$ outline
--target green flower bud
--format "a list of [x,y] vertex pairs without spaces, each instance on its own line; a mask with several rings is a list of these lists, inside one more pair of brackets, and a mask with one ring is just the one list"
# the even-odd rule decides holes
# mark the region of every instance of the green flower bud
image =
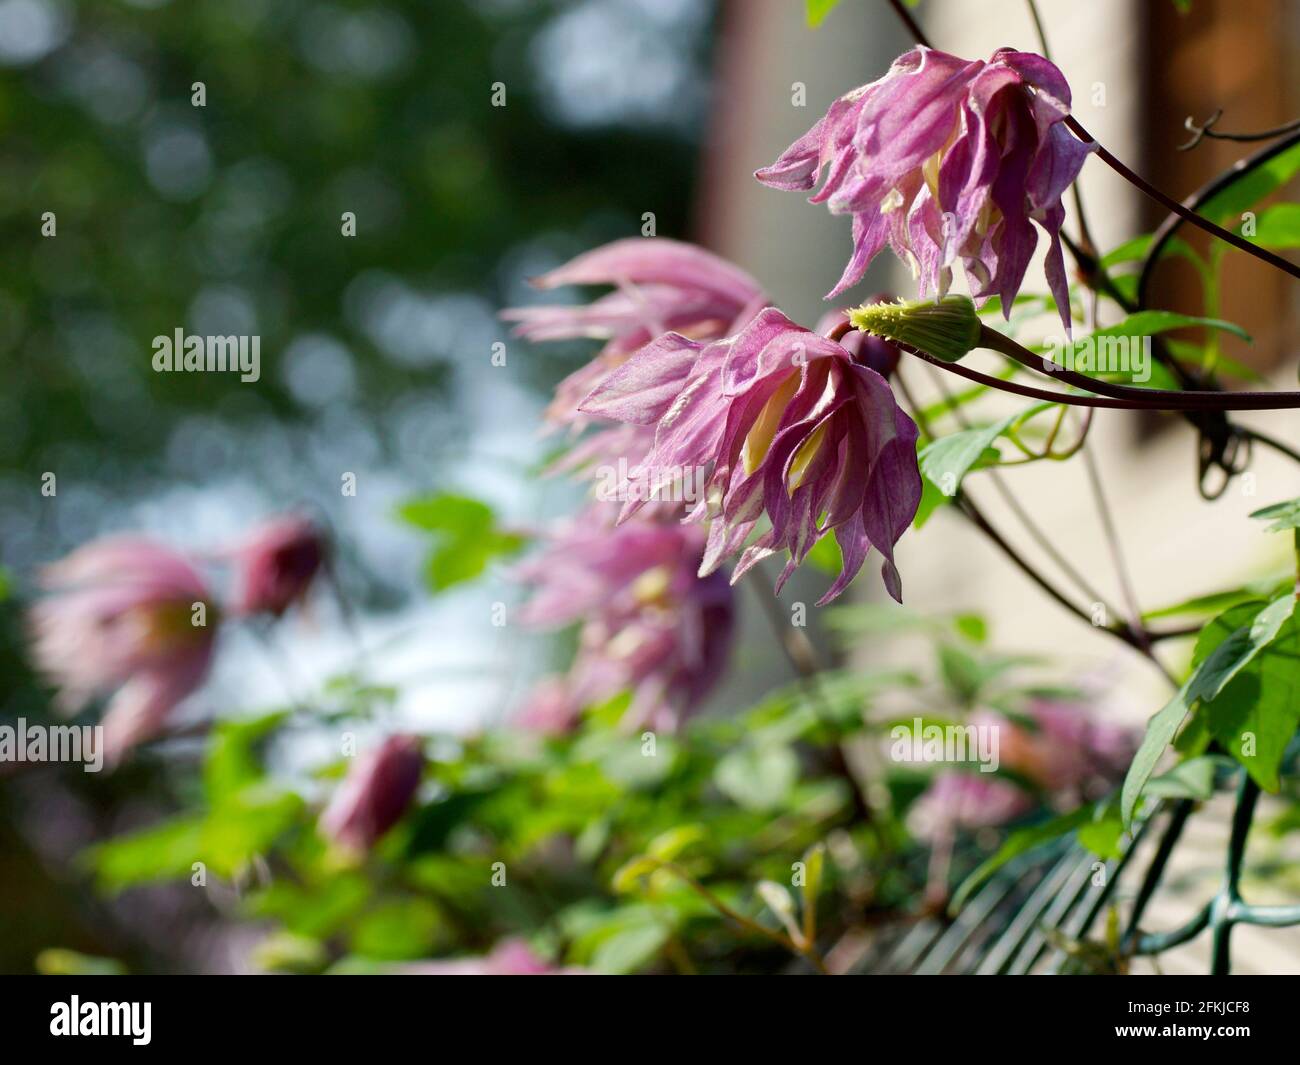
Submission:
[[887,340],[908,345],[946,362],[957,362],[980,343],[981,325],[972,300],[963,295],[951,294],[938,301],[925,300],[863,305],[848,312],[850,323],[856,329]]

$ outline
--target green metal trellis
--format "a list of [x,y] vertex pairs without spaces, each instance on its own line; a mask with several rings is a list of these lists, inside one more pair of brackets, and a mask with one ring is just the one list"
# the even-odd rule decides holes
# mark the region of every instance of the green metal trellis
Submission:
[[1245,902],[1239,891],[1247,840],[1259,796],[1259,786],[1242,770],[1238,770],[1237,795],[1221,888],[1189,921],[1169,932],[1143,933],[1140,921],[1158,890],[1169,861],[1198,802],[1185,798],[1158,806],[1139,824],[1118,858],[1104,864],[1104,874],[1097,877],[1099,858],[1071,840],[1059,840],[1009,862],[970,898],[952,921],[928,917],[891,939],[886,938],[859,964],[859,971],[928,974],[1022,974],[1034,971],[1060,974],[1074,969],[1068,944],[1084,941],[1115,894],[1145,837],[1162,821],[1162,833],[1134,894],[1131,911],[1119,940],[1119,957],[1154,956],[1191,940],[1209,928],[1212,936],[1212,974],[1226,975],[1231,969],[1230,943],[1232,927],[1239,924],[1273,927],[1300,926],[1300,905],[1260,906]]

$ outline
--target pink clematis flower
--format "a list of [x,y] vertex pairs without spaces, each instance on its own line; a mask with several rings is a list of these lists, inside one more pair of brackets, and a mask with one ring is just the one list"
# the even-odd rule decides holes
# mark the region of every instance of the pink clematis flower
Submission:
[[518,568],[518,576],[535,589],[520,613],[524,624],[547,629],[582,621],[577,657],[562,683],[549,678],[526,707],[522,724],[555,726],[542,731],[560,731],[576,723],[582,709],[631,690],[632,700],[623,727],[673,730],[698,707],[723,672],[731,643],[734,609],[731,590],[722,576],[697,577],[705,539],[696,526],[642,521],[612,528],[596,506],[555,536],[544,552]]
[[771,166],[755,172],[759,181],[781,190],[812,189],[826,171],[826,181],[810,202],[827,204],[832,213],[852,215],[854,252],[830,298],[858,281],[873,258],[888,244],[918,277],[921,295],[946,293],[955,263],[960,259],[978,299],[998,294],[1008,315],[1038,240],[1032,221],[1048,235],[1046,278],[1067,330],[1070,326],[1067,283],[1059,237],[1064,211],[1061,199],[1096,144],[1079,142],[1061,122],[1069,114],[1071,91],[1059,69],[1042,56],[1003,48],[986,61],[971,61],[920,46],[898,58],[885,76],[836,100],[824,117]]
[[419,737],[400,734],[388,737],[376,748],[358,760],[320,817],[320,827],[323,834],[346,850],[359,853],[369,850],[402,817],[418,790],[424,764],[423,746]]
[[582,707],[574,701],[567,678],[550,675],[536,684],[523,705],[513,716],[512,723],[516,729],[546,736],[560,736],[573,732],[580,724]]
[[909,829],[920,839],[931,841],[950,839],[956,831],[983,828],[1005,824],[1031,809],[1033,804],[1028,794],[1005,779],[976,772],[945,771],[938,774],[912,806],[908,818]]
[[325,543],[315,525],[304,517],[289,516],[276,519],[255,530],[232,554],[239,566],[234,611],[242,615],[267,613],[278,617],[296,603],[303,601],[325,558]]
[[56,706],[73,714],[97,696],[115,690],[103,718],[105,758],[115,764],[132,747],[156,734],[178,704],[200,687],[209,669],[215,638],[216,617],[208,587],[190,563],[170,549],[142,538],[121,536],[89,543],[46,569],[42,583],[53,594],[33,606],[30,616],[33,663],[60,689]]
[[[922,493],[916,454],[917,428],[895,401],[886,380],[832,340],[798,326],[775,308],[764,309],[736,336],[704,345],[671,332],[641,349],[597,387],[580,408],[587,413],[655,427],[654,444],[628,477],[651,486],[651,492],[699,467],[710,471],[703,498],[687,515],[688,522],[712,519],[701,574],[712,573],[728,555],[745,548],[732,576],[733,583],[760,559],[785,549],[791,557],[778,582],[777,591],[820,538],[833,531],[843,556],[842,572],[820,603],[836,598],[856,576],[873,545],[883,554],[882,575],[890,595],[901,600],[901,580],[893,560],[893,547],[913,519]],[[644,504],[640,497],[628,500],[621,516],[627,518]],[[764,514],[771,526],[744,548]]]
[[566,285],[615,285],[617,289],[587,305],[514,308],[502,312],[502,318],[519,323],[513,332],[534,342],[585,337],[608,341],[595,359],[560,383],[547,417],[555,424],[568,424],[578,419],[578,402],[632,352],[664,332],[673,331],[700,339],[713,339],[735,331],[767,302],[757,282],[740,268],[696,246],[670,239],[633,237],[619,240],[583,254],[532,282],[536,287],[548,289]]
[[[586,337],[607,341],[595,358],[560,382],[545,417],[549,426],[579,432],[592,422],[578,410],[580,401],[636,350],[669,329],[697,339],[716,339],[740,328],[768,302],[757,282],[740,268],[696,246],[664,238],[633,238],[616,241],[581,255],[532,282],[544,290],[565,285],[614,285],[616,290],[584,305],[526,307],[505,310],[501,317],[517,323],[514,333],[535,342]],[[550,468],[553,473],[601,470],[625,455],[644,452],[651,437],[641,426],[600,424]]]
[[1137,746],[1137,738],[1130,728],[1099,720],[1086,703],[1054,699],[1033,699],[1026,708],[1027,725],[1008,722],[997,715],[978,715],[1000,727],[1000,758],[1003,763],[1039,785],[1043,790],[1068,803],[1099,797],[1123,778]]

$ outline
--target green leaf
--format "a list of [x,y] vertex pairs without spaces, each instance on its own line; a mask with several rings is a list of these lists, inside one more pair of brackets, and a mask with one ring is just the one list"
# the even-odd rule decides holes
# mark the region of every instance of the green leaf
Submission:
[[1164,774],[1150,780],[1145,789],[1146,794],[1160,798],[1188,798],[1206,802],[1213,794],[1217,767],[1229,763],[1221,756],[1207,755],[1183,761]]
[[256,784],[263,779],[264,773],[256,751],[256,746],[290,715],[286,710],[246,720],[223,721],[214,728],[210,737],[203,772],[205,794],[210,805],[215,808],[228,801],[243,789]]
[[1258,215],[1254,234],[1250,238],[1252,242],[1262,247],[1277,249],[1287,249],[1300,247],[1300,203],[1278,203],[1266,209]]
[[128,971],[124,964],[116,959],[91,955],[71,950],[58,948],[49,948],[39,952],[35,959],[35,969],[42,975],[92,976],[111,975],[126,975]]
[[325,946],[315,938],[281,930],[271,934],[261,941],[252,951],[252,961],[257,968],[267,972],[312,973],[319,972],[328,963],[329,957]]
[[92,848],[85,853],[85,859],[95,871],[98,885],[105,892],[114,893],[136,884],[190,875],[192,863],[200,859],[204,822],[202,817],[190,816],[174,819],[131,834],[111,839]]
[[708,832],[705,826],[700,824],[688,824],[675,827],[653,838],[646,848],[647,855],[662,861],[673,861],[690,846],[708,838]]
[[1177,329],[1193,327],[1203,327],[1231,333],[1248,342],[1251,338],[1240,326],[1222,319],[1203,317],[1162,310],[1143,310],[1130,315],[1121,321],[1075,341],[1076,346],[1086,341],[1104,338],[1122,338],[1155,335]]
[[[1122,792],[1121,813],[1126,826],[1130,824],[1138,801],[1159,759],[1171,741],[1188,712],[1199,699],[1212,706],[1236,677],[1240,675],[1278,635],[1283,626],[1291,621],[1295,603],[1294,595],[1286,595],[1261,608],[1257,600],[1234,606],[1207,624],[1198,638],[1193,656],[1194,672],[1176,696],[1150,720],[1143,740],[1126,776]],[[1243,695],[1239,691],[1220,716],[1225,729],[1238,728],[1250,709],[1242,703]],[[1265,774],[1271,751],[1258,764]]]
[[1265,531],[1270,532],[1277,532],[1300,529],[1300,498],[1272,505],[1255,511],[1250,514],[1251,518],[1273,522]]
[[800,933],[796,920],[794,901],[789,891],[782,885],[769,880],[759,880],[755,886],[756,892],[768,910],[774,914],[794,939],[798,939]]
[[1119,858],[1122,853],[1121,843],[1124,832],[1124,826],[1121,818],[1116,814],[1095,819],[1079,827],[1076,834],[1079,843],[1095,855],[1106,860]]
[[1217,615],[1203,626],[1202,631],[1198,634],[1192,657],[1192,666],[1195,670],[1210,657],[1225,640],[1238,630],[1253,623],[1255,617],[1267,606],[1268,601],[1256,596],[1233,605]]
[[804,921],[803,927],[805,936],[810,941],[815,938],[815,917],[818,897],[824,872],[826,847],[824,843],[818,842],[806,851],[803,857],[804,869],[804,881],[801,888],[801,905]]
[[1236,674],[1220,688],[1216,697],[1200,711],[1206,715],[1209,729],[1225,750],[1244,766],[1253,779],[1265,790],[1275,792],[1279,789],[1279,768],[1286,750],[1300,723],[1300,620],[1289,614],[1273,639],[1253,656],[1249,666]]
[[1187,698],[1187,684],[1167,704],[1149,720],[1143,739],[1126,774],[1121,793],[1121,817],[1126,828],[1130,825],[1139,799],[1156,765],[1181,725],[1191,706]]
[[[1102,257],[1099,264],[1106,269],[1129,262],[1138,262],[1144,260],[1149,250],[1154,237],[1154,233],[1147,233],[1133,238],[1120,245]],[[1177,255],[1187,258],[1199,264],[1201,260],[1192,247],[1178,237],[1173,237],[1165,242],[1161,251],[1161,258]]]
[[833,575],[838,575],[842,569],[842,554],[835,536],[826,535],[819,539],[806,556],[806,561],[810,562],[815,568],[822,572]]
[[662,907],[634,904],[610,910],[579,913],[571,912],[568,916],[569,932],[573,940],[569,954],[570,960],[598,972],[619,975],[633,972],[650,963],[658,954],[673,932],[674,920],[671,912]]
[[1240,215],[1261,199],[1288,182],[1300,171],[1300,144],[1296,144],[1260,166],[1248,172],[1209,199],[1200,209],[1199,213],[1219,223],[1236,227],[1240,220]]
[[769,811],[778,809],[785,803],[798,778],[799,769],[798,760],[793,750],[785,745],[768,744],[762,745],[746,744],[729,753],[717,764],[713,781],[724,794],[746,810]]
[[351,938],[351,951],[365,957],[386,960],[403,960],[419,958],[428,954],[435,944],[442,920],[437,908],[428,900],[420,898],[407,898],[388,901],[374,908],[361,917]]
[[953,620],[956,631],[967,640],[976,644],[982,644],[986,642],[988,633],[987,623],[983,616],[971,613],[956,615]]
[[499,529],[492,509],[480,500],[448,493],[443,493],[407,501],[398,508],[398,516],[405,522],[434,536],[435,546],[426,563],[426,582],[432,591],[440,592],[454,585],[477,578],[494,558],[516,554],[526,543],[524,536]]
[[809,28],[818,28],[832,10],[838,5],[839,0],[805,0],[806,19]]
[[941,489],[927,478],[922,477],[922,496],[913,523],[913,527],[919,530],[923,527],[938,508],[949,501],[951,497],[946,495]]
[[[1296,602],[1294,594],[1287,594],[1275,600],[1257,614],[1248,625],[1244,624],[1222,640],[1202,662],[1188,684],[1188,700],[1213,701],[1230,681],[1240,673],[1278,634],[1284,623],[1291,618]],[[1226,613],[1230,614],[1243,608],[1237,607]],[[1198,640],[1198,649],[1203,645]]]
[[1024,828],[1012,833],[995,853],[972,872],[960,886],[954,895],[949,909],[951,913],[957,913],[971,894],[995,872],[1009,861],[1023,853],[1074,830],[1092,819],[1094,812],[1092,805],[1085,805],[1080,808],[1041,824]]
[[1212,593],[1187,599],[1171,605],[1143,613],[1143,620],[1155,620],[1192,615],[1200,615],[1217,613],[1242,602],[1258,599],[1260,591],[1246,587],[1227,591]]
[[647,921],[623,928],[606,937],[595,950],[591,959],[591,968],[600,973],[618,975],[628,974],[642,968],[655,958],[669,937],[671,929],[667,924]]
[[920,452],[920,465],[922,474],[945,495],[950,497],[955,495],[964,476],[978,463],[988,458],[987,454],[995,441],[1014,425],[1024,422],[1055,404],[1042,401],[1019,413],[1011,415],[988,426],[960,431],[934,441]]

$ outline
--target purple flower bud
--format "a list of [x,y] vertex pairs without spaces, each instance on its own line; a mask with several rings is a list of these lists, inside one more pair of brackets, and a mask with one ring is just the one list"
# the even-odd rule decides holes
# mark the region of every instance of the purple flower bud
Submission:
[[259,528],[233,552],[239,567],[234,609],[240,615],[267,613],[279,617],[292,605],[304,599],[325,558],[325,546],[322,536],[311,521],[303,517],[291,516],[277,519]]
[[418,790],[424,763],[422,742],[418,737],[399,734],[388,737],[380,746],[358,760],[321,816],[319,824],[323,834],[346,849],[358,852],[369,850],[402,816]]

